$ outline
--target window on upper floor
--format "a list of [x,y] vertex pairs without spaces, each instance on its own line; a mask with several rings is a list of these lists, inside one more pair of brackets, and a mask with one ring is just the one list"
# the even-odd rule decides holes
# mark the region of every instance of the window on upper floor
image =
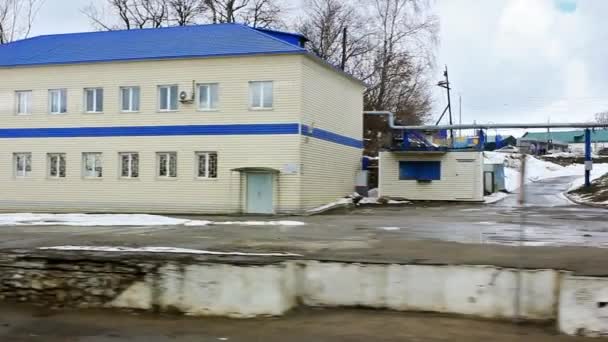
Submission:
[[178,108],[178,85],[164,85],[158,87],[158,96],[159,98],[158,103],[159,107],[159,111],[176,111]]
[[16,177],[26,177],[30,176],[32,169],[32,153],[14,153],[14,168]]
[[218,108],[219,97],[218,90],[219,87],[217,83],[211,83],[207,84],[198,84],[198,109],[203,111],[214,110]]
[[67,89],[50,89],[49,92],[49,113],[54,114],[62,114],[67,112]]
[[140,109],[140,87],[120,87],[121,107],[121,112],[138,112]]
[[272,109],[273,105],[273,81],[253,81],[249,82],[250,104],[250,109]]
[[103,88],[86,88],[84,91],[84,105],[85,103],[84,109],[86,113],[99,113],[103,112]]
[[16,114],[19,115],[24,115],[31,114],[32,98],[32,91],[17,91],[16,94]]
[[157,176],[161,178],[173,178],[177,177],[177,152],[158,152],[157,155],[157,161],[158,171]]
[[127,152],[129,153],[119,153],[120,165],[120,178],[138,178],[139,174],[139,153]]
[[83,178],[100,178],[103,176],[102,153],[96,152],[88,152],[82,154],[83,162]]
[[218,160],[216,152],[196,152],[197,164],[197,178],[217,178],[217,162]]
[[47,153],[48,165],[48,178],[66,178],[66,153]]

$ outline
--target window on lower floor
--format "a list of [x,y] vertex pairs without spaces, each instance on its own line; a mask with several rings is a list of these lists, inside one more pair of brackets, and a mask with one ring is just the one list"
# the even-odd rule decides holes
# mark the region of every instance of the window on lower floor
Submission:
[[161,152],[157,153],[157,157],[158,171],[157,176],[163,178],[173,178],[177,177],[177,152]]
[[94,152],[90,152],[88,153],[83,153],[83,177],[88,178],[101,178],[103,175],[102,157],[102,153]]
[[128,152],[130,153],[119,153],[120,165],[120,176],[123,178],[138,178],[139,174],[139,153],[134,153]]
[[62,153],[50,153],[47,155],[48,163],[48,178],[66,178],[66,154]]
[[32,157],[31,153],[14,153],[14,157],[15,177],[27,177],[31,175],[32,167]]
[[440,180],[441,176],[441,161],[399,161],[399,180],[414,180],[425,181]]
[[197,164],[197,178],[217,178],[217,164],[218,158],[216,152],[196,152]]

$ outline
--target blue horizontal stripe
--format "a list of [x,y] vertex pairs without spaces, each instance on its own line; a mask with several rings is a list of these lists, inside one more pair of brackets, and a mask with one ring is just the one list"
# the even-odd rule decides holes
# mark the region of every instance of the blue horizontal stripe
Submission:
[[342,135],[318,128],[311,129],[308,125],[302,125],[302,135],[308,136],[319,139],[347,146],[358,148],[363,148],[363,142],[354,138]]
[[299,134],[299,125],[295,123],[287,123],[285,124],[242,124],[220,125],[191,125],[169,126],[138,126],[116,127],[81,127],[59,128],[22,128],[0,129],[0,138],[42,138],[65,137],[107,137],[130,136],[168,136],[191,135],[262,135],[285,134]]
[[280,135],[299,134],[347,146],[358,148],[364,147],[362,141],[325,130],[317,128],[311,130],[309,126],[303,125],[300,133],[300,125],[296,123],[281,123],[277,124],[236,124],[214,125],[182,125],[160,126],[130,126],[108,127],[73,127],[51,128],[16,128],[0,129],[0,138],[54,138],[77,137],[130,137],[137,136],[180,136],[203,135]]

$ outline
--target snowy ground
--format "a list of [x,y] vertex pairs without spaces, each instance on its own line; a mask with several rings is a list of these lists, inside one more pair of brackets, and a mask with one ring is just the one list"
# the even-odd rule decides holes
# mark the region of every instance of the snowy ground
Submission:
[[304,222],[296,221],[215,221],[181,219],[157,215],[137,214],[44,214],[22,213],[16,213],[14,214],[0,214],[0,226],[16,226],[20,225],[35,226],[52,226],[56,225],[73,226],[179,226],[200,226],[223,225],[248,226],[301,226],[306,224]]
[[64,246],[41,247],[38,249],[45,250],[81,251],[106,252],[118,252],[123,253],[127,252],[136,253],[140,253],[144,252],[151,253],[172,253],[187,254],[210,255],[233,256],[259,256],[282,257],[287,257],[302,256],[301,254],[287,253],[258,253],[236,252],[224,252],[204,250],[172,247],[134,247],[112,246],[82,246],[66,245]]
[[[568,176],[580,176],[581,178],[576,180],[572,187],[579,187],[583,184],[584,168],[584,164],[574,164],[566,166],[561,166],[551,162],[541,160],[531,156],[527,156],[526,162],[525,181],[527,183],[545,179]],[[505,186],[507,191],[513,192],[519,188],[521,175],[521,160],[519,154],[513,154],[494,152],[484,152],[484,163],[488,164],[505,163]],[[597,179],[608,172],[608,164],[594,164],[592,175],[592,179]]]

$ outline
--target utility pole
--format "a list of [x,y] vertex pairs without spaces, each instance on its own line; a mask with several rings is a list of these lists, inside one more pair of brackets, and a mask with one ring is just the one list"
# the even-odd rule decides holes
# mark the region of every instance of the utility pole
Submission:
[[[453,120],[451,108],[451,103],[450,90],[451,90],[449,81],[447,64],[445,68],[443,75],[444,75],[445,79],[444,81],[439,81],[437,84],[438,86],[446,89],[447,91],[447,96],[448,102],[447,106],[444,110],[436,124],[437,126],[445,114],[447,110],[449,114],[449,124],[453,126]],[[453,137],[454,139],[453,133],[453,129],[450,129],[450,137],[452,145],[453,143]]]

